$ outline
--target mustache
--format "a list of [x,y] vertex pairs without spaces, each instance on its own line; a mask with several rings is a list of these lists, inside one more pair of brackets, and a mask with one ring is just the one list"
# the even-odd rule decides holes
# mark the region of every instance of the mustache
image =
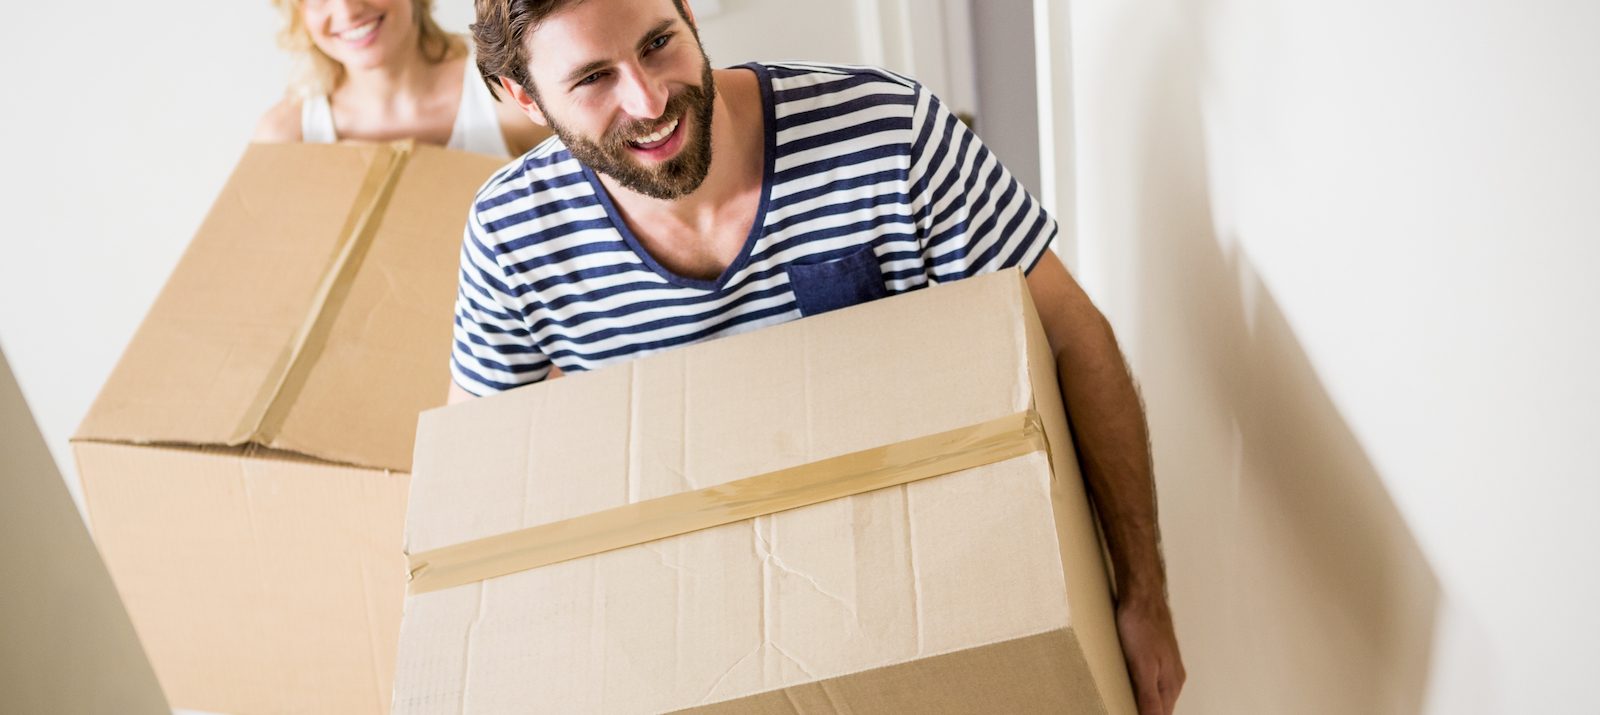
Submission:
[[649,133],[675,120],[680,120],[699,102],[705,91],[699,87],[688,87],[676,95],[670,97],[660,116],[654,119],[644,119],[632,120],[616,125],[603,136],[602,143],[609,148],[623,148],[627,143],[629,138]]

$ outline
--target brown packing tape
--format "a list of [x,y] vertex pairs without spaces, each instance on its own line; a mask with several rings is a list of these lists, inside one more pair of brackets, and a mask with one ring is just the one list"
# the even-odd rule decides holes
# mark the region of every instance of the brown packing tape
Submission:
[[229,443],[238,444],[249,442],[270,446],[316,355],[327,338],[341,303],[381,222],[394,188],[414,148],[413,140],[404,140],[376,147],[377,153],[352,204],[351,212],[341,230],[338,252],[325,273],[303,322],[289,346],[275,361],[272,373],[247,410]]
[[1003,461],[1049,448],[1039,415],[1031,409],[975,425],[830,458],[706,488],[663,497],[410,555],[410,592],[416,594],[440,590],[669,537]]

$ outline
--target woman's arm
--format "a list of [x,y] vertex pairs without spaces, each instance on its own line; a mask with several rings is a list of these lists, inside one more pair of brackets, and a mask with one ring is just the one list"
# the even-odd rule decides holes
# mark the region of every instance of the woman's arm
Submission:
[[252,135],[252,142],[281,143],[292,143],[302,141],[301,122],[301,102],[298,97],[287,96],[268,110],[261,118]]

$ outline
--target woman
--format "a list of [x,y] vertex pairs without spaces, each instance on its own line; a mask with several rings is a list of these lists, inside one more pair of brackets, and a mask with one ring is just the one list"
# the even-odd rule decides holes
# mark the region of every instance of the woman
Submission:
[[549,134],[520,112],[514,103],[495,101],[473,62],[466,42],[443,31],[431,16],[432,0],[274,0],[286,20],[279,43],[300,56],[301,71],[289,94],[262,117],[254,136],[255,141],[280,142],[386,141],[407,138],[456,149],[503,156],[520,155]]

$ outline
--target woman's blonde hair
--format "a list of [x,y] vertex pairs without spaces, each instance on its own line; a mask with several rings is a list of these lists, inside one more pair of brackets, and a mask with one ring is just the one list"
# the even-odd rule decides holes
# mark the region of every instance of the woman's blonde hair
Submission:
[[[296,66],[290,82],[290,90],[302,96],[330,93],[342,83],[346,74],[343,66],[315,45],[305,24],[301,8],[302,0],[272,0],[285,22],[278,34],[278,44],[295,56]],[[442,29],[432,16],[433,0],[411,0],[418,31],[418,48],[428,62],[439,63],[466,50],[464,41]]]

